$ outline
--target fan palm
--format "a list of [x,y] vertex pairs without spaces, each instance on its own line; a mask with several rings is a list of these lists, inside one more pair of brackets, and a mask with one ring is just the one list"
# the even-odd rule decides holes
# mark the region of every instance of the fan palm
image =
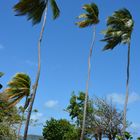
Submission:
[[81,28],[83,28],[94,25],[93,28],[93,34],[92,41],[89,54],[88,61],[88,76],[86,86],[86,93],[85,98],[84,109],[83,120],[82,129],[81,136],[80,140],[83,140],[84,136],[85,126],[86,113],[87,107],[88,94],[89,86],[90,75],[91,67],[91,61],[90,63],[91,59],[92,53],[95,40],[95,36],[96,32],[95,25],[99,23],[98,14],[99,16],[99,11],[97,5],[94,3],[90,3],[92,4],[85,4],[83,7],[83,9],[87,12],[82,14],[77,18],[81,19],[82,18],[83,20],[76,23],[76,25],[80,27]]
[[131,13],[126,9],[120,9],[122,10],[115,11],[113,15],[109,17],[108,16],[107,23],[107,30],[103,31],[104,37],[103,41],[107,42],[103,50],[106,50],[111,49],[111,50],[117,46],[117,45],[122,44],[127,44],[128,46],[127,67],[127,71],[126,88],[126,94],[124,108],[124,116],[123,127],[123,131],[125,131],[126,127],[126,113],[128,101],[129,91],[129,78],[130,60],[130,49],[131,35],[133,30],[134,22]]
[[33,25],[39,23],[39,21],[40,23],[44,13],[43,23],[42,26],[38,43],[38,66],[36,78],[35,85],[34,83],[32,96],[31,103],[29,108],[29,112],[28,114],[26,123],[25,127],[24,136],[24,140],[28,139],[27,138],[28,128],[31,114],[33,106],[33,105],[35,98],[38,85],[40,74],[41,63],[40,52],[40,47],[42,39],[45,26],[47,13],[48,8],[48,4],[50,3],[53,14],[53,19],[56,19],[59,15],[60,11],[57,5],[56,0],[20,0],[14,7],[14,9],[17,14],[15,15],[20,16],[24,15],[27,16],[27,19],[32,21]]

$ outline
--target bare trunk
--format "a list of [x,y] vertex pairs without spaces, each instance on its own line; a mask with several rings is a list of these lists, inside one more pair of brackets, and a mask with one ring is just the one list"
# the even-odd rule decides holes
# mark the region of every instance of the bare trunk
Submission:
[[129,76],[130,62],[130,43],[129,41],[128,48],[128,56],[127,60],[128,58],[127,63],[127,74],[126,87],[126,94],[124,108],[124,112],[123,125],[123,132],[127,131],[126,130],[126,116],[127,108],[129,93]]
[[94,25],[93,36],[92,41],[89,54],[88,61],[88,76],[86,86],[85,103],[84,101],[84,112],[83,117],[82,130],[80,140],[83,140],[84,138],[85,124],[86,117],[87,105],[88,97],[89,83],[90,77],[91,65],[91,61],[90,63],[91,59],[93,48],[95,42],[96,30]]
[[29,124],[32,110],[36,94],[37,89],[40,76],[41,61],[40,58],[41,60],[40,56],[41,56],[40,48],[42,39],[45,26],[46,21],[47,11],[48,7],[47,9],[48,4],[47,3],[44,15],[44,18],[42,28],[41,30],[39,39],[38,44],[38,68],[37,72],[36,79],[33,89],[33,91],[31,99],[31,103],[29,107],[27,118],[26,124],[25,125],[24,136],[23,140],[27,140],[27,136]]
[[24,116],[24,112],[22,112],[22,116],[19,126],[17,136],[17,140],[19,140],[20,137],[20,133],[21,129]]

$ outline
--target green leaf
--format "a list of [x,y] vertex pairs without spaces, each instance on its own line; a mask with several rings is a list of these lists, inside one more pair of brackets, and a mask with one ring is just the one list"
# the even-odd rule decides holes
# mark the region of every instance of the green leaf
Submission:
[[55,19],[59,17],[60,13],[59,7],[58,6],[55,0],[50,0],[50,2],[53,14],[53,19]]

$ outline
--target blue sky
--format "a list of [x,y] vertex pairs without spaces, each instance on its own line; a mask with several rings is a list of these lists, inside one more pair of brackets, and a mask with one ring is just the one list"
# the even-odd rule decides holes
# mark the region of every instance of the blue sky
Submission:
[[[46,27],[41,47],[42,57],[41,55],[42,62],[41,75],[34,107],[38,109],[39,113],[33,116],[33,118],[39,118],[43,121],[51,117],[60,118],[68,118],[68,114],[62,110],[68,105],[72,91],[78,92],[79,91],[85,91],[85,87],[87,76],[87,61],[92,34],[92,27],[85,29],[80,29],[74,25],[77,20],[76,17],[84,11],[81,8],[83,4],[94,2],[99,5],[100,13],[100,23],[97,27],[97,34],[95,46],[93,53],[90,86],[89,93],[91,97],[97,96],[102,97],[114,97],[114,102],[119,108],[123,108],[122,104],[125,93],[126,67],[127,57],[127,46],[121,45],[111,51],[101,52],[105,44],[99,41],[104,37],[100,32],[106,28],[106,20],[107,16],[111,15],[114,11],[124,7],[129,9],[131,12],[135,21],[134,31],[132,35],[131,51],[130,86],[130,102],[128,108],[128,120],[133,122],[131,129],[137,136],[140,129],[140,118],[139,120],[140,113],[138,107],[140,104],[140,78],[139,74],[140,70],[139,55],[140,49],[139,45],[140,27],[139,29],[140,21],[140,17],[137,13],[140,3],[138,0],[129,0],[125,1],[119,0],[115,1],[109,0],[75,0],[68,1],[57,0],[61,10],[61,17],[54,22],[51,17],[52,16],[51,9],[49,9]],[[27,22],[25,17],[15,17],[12,9],[13,5],[19,0],[14,0],[10,1],[1,1],[0,8],[0,16],[1,20],[0,25],[0,51],[1,67],[0,71],[4,71],[5,75],[0,81],[6,86],[6,84],[16,72],[24,72],[30,75],[33,84],[34,83],[37,66],[37,43],[40,31],[41,25],[32,26],[31,22]],[[28,133],[41,134],[42,132],[42,126],[30,129]]]

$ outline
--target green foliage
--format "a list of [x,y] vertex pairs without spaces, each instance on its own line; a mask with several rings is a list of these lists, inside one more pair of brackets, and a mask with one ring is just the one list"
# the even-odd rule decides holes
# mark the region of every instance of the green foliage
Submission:
[[28,98],[30,94],[31,81],[29,76],[27,74],[21,73],[17,73],[8,84],[7,88],[4,90],[4,94],[7,96],[9,104],[9,107],[14,106],[22,99],[25,97],[26,97],[25,109],[26,109],[29,103],[29,99]]
[[[69,113],[70,116],[72,120],[75,119],[76,119],[76,122],[78,126],[81,126],[82,124],[83,117],[84,105],[85,97],[85,93],[81,92],[80,91],[78,96],[77,97],[74,93],[74,91],[70,99],[70,103],[66,109]],[[92,101],[90,100],[88,100],[87,107],[87,115],[93,113]]]
[[21,118],[21,117],[18,112],[17,108],[13,107],[7,110],[3,109],[0,109],[0,139],[7,138],[7,139],[9,138],[11,140],[15,140],[17,127],[16,127],[19,122],[20,122]]
[[36,24],[40,22],[44,11],[46,6],[47,5],[46,0],[31,0],[29,1],[25,0],[20,0],[14,7],[15,12],[16,10],[16,16],[19,16],[26,15],[28,20],[32,20],[33,24]]
[[56,2],[56,0],[50,0],[50,2],[52,10],[53,15],[53,19],[55,19],[59,16],[60,12],[59,8]]
[[117,140],[132,140],[133,139],[132,135],[128,132],[124,132],[123,136],[121,136],[117,135]]
[[93,25],[94,24],[98,24],[99,20],[98,18],[99,12],[97,5],[94,3],[90,3],[92,4],[85,4],[83,7],[83,9],[87,12],[83,14],[82,14],[79,16],[78,17],[79,19],[83,18],[84,20],[81,21],[76,23],[76,25],[77,25],[81,28],[82,28]]
[[120,9],[122,10],[115,11],[113,15],[108,17],[107,22],[107,27],[108,27],[105,31],[101,32],[104,34],[104,39],[102,41],[108,42],[107,43],[104,48],[103,50],[113,49],[115,47],[119,44],[121,43],[125,44],[130,42],[132,31],[133,31],[134,21],[133,21],[131,13],[126,9]]
[[[112,139],[116,137],[116,134],[121,134],[122,130],[123,119],[123,115],[122,111],[118,111],[112,104],[113,103],[108,103],[106,100],[98,98],[92,101],[90,98],[88,98],[87,111],[85,127],[85,138],[95,137],[98,138],[98,139],[103,137],[108,138],[112,138]],[[81,132],[83,113],[84,107],[85,93],[81,92],[80,92],[78,96],[77,96],[73,93],[70,100],[70,104],[68,106],[66,110],[68,111],[71,118],[71,119],[76,121],[77,126]]]
[[77,129],[75,129],[75,127],[69,123],[70,122],[64,119],[57,120],[53,118],[50,119],[52,120],[46,121],[46,124],[43,129],[43,135],[45,139],[50,140],[78,140]]
[[16,16],[19,16],[26,15],[28,20],[32,20],[33,25],[39,23],[41,21],[43,13],[44,13],[45,9],[48,4],[48,1],[50,1],[51,7],[52,7],[53,17],[55,20],[59,15],[60,11],[55,0],[29,0],[30,1],[24,0],[20,0],[14,7],[15,13],[16,11]]

